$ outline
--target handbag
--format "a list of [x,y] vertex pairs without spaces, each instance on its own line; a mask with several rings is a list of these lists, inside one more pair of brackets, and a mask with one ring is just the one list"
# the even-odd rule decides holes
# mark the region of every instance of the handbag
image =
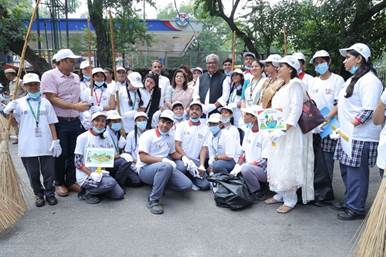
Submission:
[[307,97],[308,98],[303,104],[302,113],[300,117],[298,122],[299,126],[304,134],[305,134],[317,127],[325,121],[325,119],[321,113],[320,112],[314,100],[311,99],[307,92],[306,91]]

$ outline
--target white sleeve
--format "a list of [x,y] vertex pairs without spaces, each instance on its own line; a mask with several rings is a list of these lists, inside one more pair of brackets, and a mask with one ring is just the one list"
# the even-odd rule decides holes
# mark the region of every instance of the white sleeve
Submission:
[[127,135],[126,140],[126,144],[124,150],[124,152],[132,154],[133,148],[132,150],[132,146],[134,139],[134,133],[131,133],[131,132]]
[[77,154],[83,155],[84,153],[85,147],[87,143],[87,134],[86,136],[83,132],[83,134],[81,134],[77,137],[75,150],[74,153]]
[[50,102],[47,100],[46,102],[45,100],[45,104],[47,109],[47,114],[48,124],[51,124],[58,123],[58,119],[54,109]]
[[199,91],[200,82],[200,78],[201,77],[197,78],[196,85],[194,86],[193,97],[192,96],[193,100],[193,101],[200,100]]
[[379,79],[374,76],[376,75],[370,76],[368,76],[364,75],[367,77],[363,77],[356,83],[360,83],[360,85],[355,85],[359,87],[359,91],[361,100],[362,110],[375,110],[379,100],[382,93],[383,88],[382,84]]
[[143,152],[149,154],[150,154],[150,147],[152,143],[151,133],[153,132],[152,130],[147,132],[146,132],[140,136],[138,144],[138,150],[139,152]]
[[183,135],[184,129],[185,125],[184,127],[184,122],[177,124],[175,132],[175,141],[179,141],[182,142]]
[[228,76],[223,80],[222,85],[222,95],[217,101],[217,102],[222,103],[226,103],[228,100],[230,93],[230,77]]
[[334,99],[338,99],[340,92],[344,87],[344,80],[341,76],[337,75],[336,77],[335,86],[334,84],[335,89],[334,94]]
[[297,82],[293,82],[291,86],[290,84],[289,91],[289,96],[288,96],[290,100],[289,107],[289,111],[286,123],[292,126],[296,126],[298,122],[302,112],[303,102],[303,95],[304,97],[303,89],[301,84]]
[[225,153],[228,157],[232,157],[233,158],[237,157],[237,155],[239,155],[240,146],[240,142],[235,135],[233,136],[229,134],[227,134],[222,136],[222,140],[221,140],[224,145]]

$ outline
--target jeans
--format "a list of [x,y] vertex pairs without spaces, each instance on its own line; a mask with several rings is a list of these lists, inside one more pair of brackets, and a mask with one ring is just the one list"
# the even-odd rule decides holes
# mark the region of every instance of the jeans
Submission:
[[258,166],[246,163],[241,166],[241,173],[250,192],[253,193],[259,191],[260,191],[261,187],[260,186],[260,182],[267,182],[267,175],[265,169],[262,168]]
[[[186,168],[184,164],[181,160],[176,160],[178,161],[175,161],[177,166],[177,170],[178,170],[185,174],[192,182],[195,185],[201,190],[205,191],[210,189],[210,184],[208,180],[207,181],[207,176],[206,171],[201,179],[193,176]],[[200,162],[193,160],[198,168]]]
[[235,162],[232,158],[231,160],[217,160],[213,162],[212,167],[214,173],[230,173],[233,169],[236,163]]
[[82,186],[86,191],[86,193],[99,196],[104,195],[112,199],[119,200],[124,198],[124,192],[123,190],[116,181],[113,177],[104,175],[103,176],[97,187],[93,187],[86,185]]

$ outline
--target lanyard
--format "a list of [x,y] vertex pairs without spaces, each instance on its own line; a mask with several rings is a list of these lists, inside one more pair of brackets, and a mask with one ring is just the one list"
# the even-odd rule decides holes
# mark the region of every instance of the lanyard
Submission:
[[253,92],[258,84],[260,80],[261,79],[257,80],[252,79],[251,81],[250,88],[250,99],[252,99],[252,96]]
[[[110,137],[113,143],[114,147],[116,150],[117,154],[119,154],[119,149],[117,145],[117,143],[115,143],[115,141],[113,137],[110,133],[109,131],[109,133]],[[117,139],[118,141],[118,138]]]
[[28,98],[27,102],[30,110],[34,118],[36,123],[36,127],[39,127],[40,110],[40,107],[41,101],[38,101],[38,107],[37,105],[36,115],[30,103],[30,101]]
[[94,93],[96,102],[96,105],[99,106],[102,100],[102,98],[104,91],[105,90],[101,89],[101,92],[99,96],[99,98],[98,100],[98,96],[96,92],[96,89],[94,89]]
[[127,85],[126,83],[126,87],[127,95],[129,100],[128,104],[130,107],[130,102],[132,102],[132,104],[131,109],[134,110],[135,110],[136,101],[137,97],[137,91],[134,91],[134,101],[131,101],[130,91],[129,90]]

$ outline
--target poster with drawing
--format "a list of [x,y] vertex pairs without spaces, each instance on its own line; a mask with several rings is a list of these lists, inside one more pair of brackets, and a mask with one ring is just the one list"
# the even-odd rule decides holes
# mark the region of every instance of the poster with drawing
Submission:
[[86,157],[85,166],[88,167],[102,167],[106,168],[113,167],[114,165],[114,155],[115,153],[114,148],[87,148],[86,151]]
[[269,108],[271,109],[266,109],[258,111],[258,117],[259,129],[262,131],[268,132],[272,132],[280,130],[284,130],[286,129],[286,125],[284,121],[282,109],[277,109]]

